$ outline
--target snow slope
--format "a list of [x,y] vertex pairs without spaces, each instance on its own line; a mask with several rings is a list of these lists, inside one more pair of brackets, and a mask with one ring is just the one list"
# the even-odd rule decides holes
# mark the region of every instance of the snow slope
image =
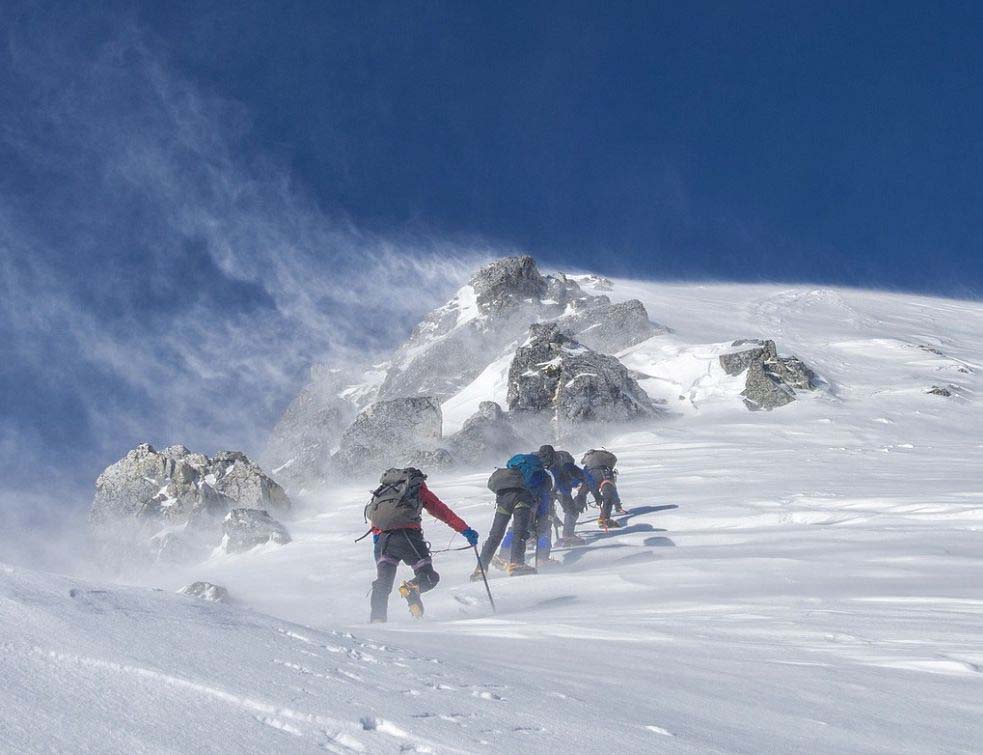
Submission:
[[[617,432],[604,442],[619,454],[626,528],[604,533],[585,520],[589,546],[557,553],[562,569],[514,580],[491,574],[499,613],[491,615],[481,585],[466,581],[475,560],[469,551],[436,554],[443,581],[426,599],[427,617],[415,623],[394,595],[389,625],[367,625],[367,590],[374,574],[369,542],[352,543],[361,532],[365,489],[348,486],[322,491],[290,527],[295,542],[235,556],[219,554],[193,568],[128,575],[135,587],[95,584],[18,569],[0,569],[0,675],[0,751],[275,752],[594,752],[887,753],[980,752],[983,741],[983,451],[979,355],[983,354],[983,304],[860,291],[763,286],[655,284],[616,280],[611,298],[638,298],[674,332],[639,345],[622,355],[678,413],[677,419]],[[733,386],[712,371],[717,350],[740,337],[774,337],[782,353],[795,353],[819,371],[830,387],[770,413],[746,411]],[[431,477],[432,489],[484,534],[493,509],[483,472]],[[224,607],[172,594],[197,578],[225,585],[239,603]],[[462,544],[443,524],[429,522],[426,532],[435,550]],[[934,383],[959,387],[950,399],[924,393]]]

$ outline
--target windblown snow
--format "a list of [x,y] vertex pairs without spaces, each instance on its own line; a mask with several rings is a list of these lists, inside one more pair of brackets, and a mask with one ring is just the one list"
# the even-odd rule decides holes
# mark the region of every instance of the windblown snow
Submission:
[[[482,585],[467,581],[475,560],[470,550],[435,554],[441,584],[425,597],[426,617],[415,622],[394,593],[388,625],[369,625],[366,593],[374,576],[370,540],[352,543],[363,530],[364,488],[344,484],[317,494],[289,525],[294,542],[233,555],[217,552],[202,565],[126,575],[127,587],[106,577],[61,577],[16,566],[0,566],[0,752],[576,752],[879,753],[980,752],[983,742],[983,421],[979,396],[983,349],[983,304],[886,293],[805,287],[659,284],[578,277],[585,289],[599,284],[613,300],[636,298],[672,329],[617,355],[652,396],[664,400],[676,417],[616,432],[602,441],[619,455],[619,487],[628,510],[622,529],[601,533],[586,514],[580,528],[589,545],[555,553],[563,567],[526,578],[489,575],[499,612],[491,614]],[[771,412],[748,412],[739,399],[743,380],[725,375],[717,358],[738,338],[770,338],[817,370],[827,387]],[[494,513],[485,472],[429,475],[430,488],[483,535]],[[510,356],[506,353],[442,407],[446,423],[461,424],[481,401],[502,397]],[[176,593],[199,579],[227,588],[233,602],[219,605]],[[429,520],[425,532],[435,550],[464,545],[445,525]],[[475,314],[464,290],[457,297],[458,324]],[[946,386],[949,397],[928,392]]]

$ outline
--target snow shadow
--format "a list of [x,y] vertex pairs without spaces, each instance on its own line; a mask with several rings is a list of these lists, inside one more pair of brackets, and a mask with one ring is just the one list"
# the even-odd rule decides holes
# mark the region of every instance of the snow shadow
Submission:
[[679,508],[679,506],[675,504],[664,504],[666,505],[644,506],[629,509],[628,513],[618,518],[622,521],[626,521],[639,516]]
[[673,540],[667,537],[657,536],[647,538],[643,541],[643,545],[651,547],[675,547],[675,544]]

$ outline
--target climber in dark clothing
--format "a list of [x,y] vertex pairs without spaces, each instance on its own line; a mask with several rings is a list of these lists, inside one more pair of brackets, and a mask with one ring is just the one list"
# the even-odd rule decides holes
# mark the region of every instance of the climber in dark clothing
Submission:
[[[531,528],[539,511],[545,507],[548,518],[549,497],[552,486],[552,480],[545,470],[544,460],[552,461],[552,447],[545,446],[536,454],[519,454],[509,459],[505,468],[497,470],[489,480],[488,486],[496,495],[496,512],[492,527],[484,544],[480,556],[482,565],[487,568],[504,537],[511,520],[512,526],[512,538],[508,548],[508,561],[504,566],[510,576],[537,573],[535,568],[525,564],[526,542]],[[480,578],[480,570],[476,569],[471,578]]]
[[[588,490],[592,491],[596,505],[601,505],[602,496],[595,486],[588,485],[588,474],[575,464],[573,456],[568,451],[556,450],[553,464],[548,468],[554,479],[553,497],[560,503],[563,514],[563,523],[562,536],[556,545],[567,547],[586,544],[584,540],[575,534],[575,527],[579,516],[586,508],[586,495]],[[572,491],[576,487],[582,487],[584,491],[583,497],[578,493],[575,501]]]
[[593,493],[595,500],[600,498],[601,509],[597,524],[604,529],[622,527],[621,523],[611,518],[612,511],[616,510],[620,513],[623,509],[616,485],[617,472],[615,467],[618,458],[610,451],[590,449],[581,460],[585,474],[585,482],[578,493],[578,500],[585,502],[588,490]]
[[375,622],[386,622],[388,599],[394,585],[398,564],[403,561],[414,570],[414,578],[402,583],[398,591],[407,601],[411,614],[418,619],[423,615],[423,604],[420,595],[436,587],[440,576],[433,568],[429,547],[422,534],[422,513],[424,509],[465,537],[472,546],[477,544],[479,535],[428,489],[423,481],[426,477],[418,469],[390,469],[383,475],[380,486],[373,494],[373,499],[366,508],[366,514],[371,522],[377,571],[377,578],[372,584],[370,621]]

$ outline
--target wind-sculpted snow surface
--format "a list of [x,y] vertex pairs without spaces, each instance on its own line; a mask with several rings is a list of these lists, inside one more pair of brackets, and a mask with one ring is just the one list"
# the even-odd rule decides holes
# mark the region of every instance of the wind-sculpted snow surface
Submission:
[[[823,293],[772,286],[653,284],[617,280],[604,290],[614,302],[635,299],[673,314],[672,329],[618,355],[648,394],[669,402],[678,419],[612,431],[603,444],[618,455],[624,528],[601,532],[590,508],[577,527],[587,545],[553,551],[560,567],[513,579],[492,568],[489,579],[499,612],[491,614],[482,584],[469,581],[475,558],[471,549],[433,554],[441,584],[424,596],[426,616],[417,622],[394,593],[387,625],[369,625],[366,592],[376,575],[370,538],[360,541],[368,486],[341,476],[291,521],[289,547],[257,547],[235,555],[219,550],[195,566],[169,566],[129,579],[163,591],[94,583],[0,567],[0,752],[195,752],[784,753],[971,753],[983,742],[983,601],[981,597],[983,504],[982,303],[856,291]],[[771,338],[822,376],[825,390],[797,392],[797,400],[773,412],[748,412],[744,405],[745,374],[728,375],[719,359],[745,336]],[[492,465],[469,473],[428,469],[428,487],[484,536],[496,508],[485,483]],[[227,587],[236,604],[214,604],[173,592],[197,580]],[[436,552],[465,544],[451,530],[425,516],[424,534]],[[961,391],[948,399],[925,393],[931,385],[952,383]],[[578,459],[586,444],[568,448]]]

